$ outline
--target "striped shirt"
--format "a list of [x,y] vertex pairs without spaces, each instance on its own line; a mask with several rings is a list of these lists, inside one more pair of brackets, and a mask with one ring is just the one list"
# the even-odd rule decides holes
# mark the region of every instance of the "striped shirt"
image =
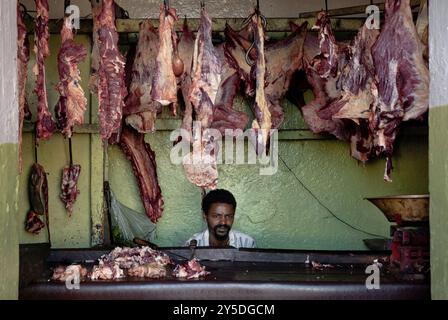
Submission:
[[[236,248],[255,248],[256,246],[255,240],[250,236],[235,230],[230,230],[229,235],[229,245]],[[200,233],[195,234],[189,239],[185,242],[185,246],[190,246],[190,241],[194,239],[197,240],[197,246],[209,246],[209,232],[207,228],[206,230]]]

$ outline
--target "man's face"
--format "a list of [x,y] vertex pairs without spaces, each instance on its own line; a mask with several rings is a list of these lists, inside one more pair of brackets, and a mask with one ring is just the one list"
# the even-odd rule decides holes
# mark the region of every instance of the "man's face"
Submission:
[[208,225],[209,232],[215,236],[217,240],[223,240],[227,239],[230,230],[233,224],[235,211],[234,207],[230,204],[224,203],[213,203],[210,207],[207,214],[204,213],[204,218]]

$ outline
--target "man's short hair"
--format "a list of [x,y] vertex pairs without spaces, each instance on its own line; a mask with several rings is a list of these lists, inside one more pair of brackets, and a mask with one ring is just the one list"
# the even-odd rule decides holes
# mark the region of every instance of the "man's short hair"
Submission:
[[234,209],[236,209],[237,203],[232,193],[224,189],[216,189],[211,191],[203,198],[202,203],[202,211],[207,215],[210,208],[213,203],[226,203],[232,205]]

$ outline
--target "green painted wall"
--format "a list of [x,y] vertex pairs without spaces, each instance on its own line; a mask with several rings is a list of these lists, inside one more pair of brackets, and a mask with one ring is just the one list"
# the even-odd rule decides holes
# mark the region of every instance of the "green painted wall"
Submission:
[[[69,155],[68,140],[64,139],[62,135],[57,133],[49,141],[41,141],[37,151],[38,161],[46,170],[49,190],[49,211],[52,246],[56,248],[73,247],[90,247],[91,202],[90,191],[91,182],[90,147],[91,142],[89,134],[75,134],[72,139],[74,164],[81,164],[81,172],[78,184],[80,191],[71,217],[66,213],[64,205],[59,198],[62,168],[69,163]],[[20,243],[39,243],[48,241],[46,229],[38,235],[31,234],[25,231],[23,227],[27,211],[29,210],[28,183],[30,169],[35,160],[34,155],[34,133],[23,133],[23,160],[24,170],[20,178],[20,186],[19,191],[21,198],[19,205],[19,213],[16,218],[19,228]],[[51,55],[46,61],[46,79],[48,94],[49,107],[52,113],[59,97],[59,93],[55,88],[59,80],[57,69],[57,54],[60,47],[60,36],[52,34],[50,38],[50,49]],[[35,77],[30,70],[35,63],[33,50],[28,65],[27,96],[33,116],[35,122],[37,98],[33,92],[35,85]],[[79,66],[82,79],[82,85],[88,100],[88,108],[85,114],[86,123],[90,118],[90,95],[88,89],[88,78],[90,67],[90,55]],[[85,46],[90,52],[90,37],[86,35],[79,35],[74,39]],[[29,43],[33,43],[32,35]]]
[[[411,136],[399,140],[395,161],[394,182],[388,185],[382,181],[384,161],[374,161],[365,167],[350,158],[347,145],[338,141],[303,141],[281,142],[279,154],[303,183],[308,188],[328,207],[340,218],[361,229],[388,237],[389,225],[379,210],[362,198],[372,196],[427,193],[427,142],[425,137]],[[366,249],[361,239],[373,237],[349,228],[332,217],[301,185],[279,160],[279,170],[274,176],[259,176],[258,166],[240,165],[221,165],[219,169],[220,179],[218,187],[229,189],[237,197],[238,207],[234,227],[253,236],[257,241],[259,247],[275,248],[326,249]],[[186,180],[182,167],[171,164],[169,156],[171,145],[168,132],[157,132],[146,137],[155,151],[160,183],[165,200],[165,212],[158,224],[156,243],[162,246],[181,245],[189,236],[206,228],[200,213],[200,191]],[[110,179],[112,188],[120,201],[129,207],[143,211],[134,177],[129,174],[132,168],[118,147],[112,147],[109,154],[110,162]]]
[[[383,182],[384,161],[374,161],[364,166],[351,158],[348,144],[334,140],[280,141],[280,155],[297,176],[317,197],[339,217],[358,228],[384,236],[389,235],[389,225],[379,210],[362,198],[370,196],[428,193],[427,136],[412,136],[399,137],[394,162],[393,184]],[[219,187],[231,190],[237,198],[238,206],[235,227],[250,234],[257,240],[259,247],[315,249],[366,249],[361,239],[373,237],[349,228],[331,216],[301,185],[279,159],[279,170],[275,176],[259,176],[257,166],[241,166],[223,165],[219,167],[220,178]],[[98,197],[98,183],[102,178],[102,158],[93,154],[98,152],[98,135],[78,134],[74,136],[75,162],[82,165],[80,184],[81,193],[75,206],[72,218],[68,218],[58,197],[61,169],[68,161],[68,144],[59,134],[39,147],[39,161],[49,173],[51,231],[53,247],[86,247],[90,245],[91,219],[97,220],[97,216],[101,209],[99,204],[92,204],[92,197]],[[192,234],[203,230],[205,226],[200,213],[200,191],[186,180],[182,167],[171,164],[169,157],[171,145],[168,131],[161,131],[145,136],[155,151],[160,183],[165,200],[165,212],[158,224],[156,243],[162,246],[180,245]],[[137,185],[129,163],[116,145],[109,148],[109,177],[113,191],[121,202],[134,209],[143,211]],[[20,194],[23,199],[20,204],[17,222],[22,225],[28,208],[27,183],[27,172],[34,159],[31,134],[24,134],[24,154],[25,172],[20,178]],[[52,35],[51,42],[52,55],[47,64],[50,106],[55,105],[58,95],[53,88],[57,81],[55,58],[60,38]],[[283,129],[302,129],[306,127],[296,107],[285,102],[286,120]],[[45,232],[38,236],[28,235],[21,227],[20,242],[25,243],[46,241]],[[85,88],[88,77],[88,61],[80,67]],[[36,106],[32,92],[34,77],[30,76],[28,89],[31,105]],[[96,116],[97,104],[96,99],[92,99],[91,122],[97,122]],[[248,110],[246,101],[237,97],[235,105],[240,109]],[[77,40],[89,45],[88,40],[80,35]],[[164,120],[158,120],[158,127],[162,126]],[[89,196],[90,190],[97,190],[94,195]],[[91,215],[92,207],[95,211],[95,218]]]
[[5,299],[17,299],[18,293],[18,279],[19,267],[18,269],[19,253],[18,248],[19,238],[17,232],[17,227],[15,217],[18,211],[18,196],[19,192],[18,188],[17,161],[17,144],[10,143],[0,144],[0,182],[2,187],[0,194],[0,280],[0,300]]
[[448,122],[448,106],[439,106],[430,109],[429,162],[429,185],[431,197],[430,208],[431,251],[431,257],[432,299],[448,299],[448,253],[446,245],[448,242],[448,174],[448,145],[443,137],[446,133],[446,125]]

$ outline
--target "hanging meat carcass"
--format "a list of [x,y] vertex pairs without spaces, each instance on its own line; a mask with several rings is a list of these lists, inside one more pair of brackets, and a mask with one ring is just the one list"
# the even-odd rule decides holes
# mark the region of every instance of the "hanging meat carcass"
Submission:
[[[248,122],[248,116],[243,112],[233,109],[233,102],[239,88],[240,81],[237,70],[228,63],[228,58],[224,56],[226,42],[215,47],[216,54],[219,58],[221,65],[221,78],[213,104],[213,115],[210,127],[219,130],[222,136],[226,135],[226,129],[238,130],[236,129],[244,130]],[[193,118],[193,108],[189,99],[188,95],[191,85],[191,77],[193,58],[195,40],[192,32],[188,28],[187,20],[185,18],[182,35],[180,39],[178,48],[180,57],[185,66],[184,72],[179,78],[179,85],[184,98],[185,106],[184,118],[182,128],[191,133]],[[246,32],[246,27],[242,32]]]
[[80,175],[81,167],[80,165],[70,165],[64,167],[62,174],[61,191],[60,198],[64,203],[70,217],[73,210],[73,205],[77,198],[80,192],[77,186],[78,180]]
[[50,55],[49,44],[49,32],[48,28],[49,14],[49,9],[47,0],[35,0],[36,8],[36,20],[34,40],[34,50],[36,57],[36,63],[33,68],[33,72],[36,76],[36,83],[35,92],[37,96],[37,113],[36,136],[37,143],[40,140],[46,140],[51,137],[56,128],[56,125],[48,108],[47,92],[46,87],[45,64],[45,59]]
[[106,141],[110,138],[112,134],[117,133],[121,127],[122,111],[124,104],[124,99],[127,95],[127,91],[125,85],[125,60],[118,47],[118,35],[115,25],[115,9],[113,0],[103,0],[101,13],[96,17],[93,18],[98,20],[93,24],[98,23],[98,45],[100,61],[99,60],[98,79],[99,117],[101,138]]
[[[193,107],[190,101],[189,96],[190,89],[192,81],[191,76],[193,59],[195,40],[194,35],[189,28],[187,20],[185,17],[181,36],[178,45],[179,58],[183,61],[184,65],[184,69],[182,74],[178,78],[178,85],[180,89],[183,99],[185,106],[184,114],[181,129],[185,130],[186,132],[191,133],[192,129],[193,117]],[[189,137],[185,134],[185,138]],[[182,139],[178,139],[177,143],[178,142]]]
[[265,92],[266,78],[266,70],[265,49],[264,45],[265,39],[265,34],[262,19],[257,11],[252,17],[252,22],[254,30],[254,47],[256,50],[256,61],[252,67],[251,74],[255,76],[255,101],[253,107],[256,119],[252,124],[252,128],[256,130],[257,139],[256,143],[257,149],[257,153],[265,152],[272,124],[271,119],[271,113],[269,109]]
[[74,36],[72,30],[71,17],[65,17],[63,26],[61,32],[61,39],[62,43],[60,51],[58,55],[58,68],[60,81],[57,86],[60,96],[58,103],[55,109],[58,127],[66,138],[70,138],[72,134],[73,125],[81,125],[84,121],[84,114],[87,104],[87,100],[80,84],[81,80],[80,76],[80,72],[78,68],[78,63],[85,59],[87,52],[84,46],[74,42]]
[[[423,57],[425,47],[421,41],[414,24],[409,0],[386,0],[385,7],[385,24],[372,50],[373,60],[375,65],[378,93],[378,99],[370,123],[370,128],[374,136],[374,146],[376,155],[385,155],[387,164],[384,175],[385,181],[390,181],[389,175],[392,168],[391,158],[393,151],[393,145],[401,122],[419,118],[428,110],[429,78],[429,71]],[[400,45],[391,45],[391,43],[400,43]]]
[[177,45],[177,37],[174,29],[174,25],[177,20],[176,10],[173,8],[169,8],[162,3],[160,7],[159,26],[159,46],[156,61],[156,68],[151,91],[152,100],[159,102],[162,106],[171,105],[171,110],[173,115],[176,116],[177,92],[177,83],[176,76],[180,76],[183,72],[184,67],[183,63],[178,54]]
[[147,215],[155,224],[162,214],[164,202],[163,199],[158,181],[155,157],[155,153],[151,149],[149,144],[144,141],[144,135],[125,125],[124,124],[121,136],[120,146],[128,159],[131,163],[133,171],[138,183],[141,197]]
[[38,234],[45,225],[41,220],[39,216],[45,216],[47,227],[49,229],[48,206],[48,185],[47,180],[46,173],[43,167],[37,163],[34,163],[31,169],[29,180],[29,197],[31,208],[27,215],[25,226],[25,230],[31,233]]
[[92,42],[91,63],[89,84],[89,88],[92,94],[98,94],[98,73],[100,61],[98,31],[100,27],[100,21],[99,17],[102,11],[102,1],[90,1],[91,3],[92,19],[93,23],[92,34]]
[[162,111],[160,103],[154,101],[151,95],[151,91],[154,77],[156,73],[156,60],[158,53],[159,42],[157,32],[149,20],[140,23],[139,41],[137,46],[131,74],[131,82],[129,92],[123,112],[126,117],[125,119],[126,123],[141,133],[155,132],[155,123],[157,115]]
[[29,44],[26,27],[24,21],[25,12],[22,8],[18,2],[17,9],[17,25],[18,31],[17,48],[17,57],[18,79],[18,100],[19,112],[18,147],[18,165],[19,173],[21,173],[23,168],[22,159],[22,140],[23,122],[25,118],[27,109],[29,110],[27,106],[26,91],[27,72],[27,68],[29,60]]
[[[307,24],[306,22],[297,28],[294,28],[292,33],[287,38],[273,42],[269,42],[264,45],[264,50],[266,69],[266,85],[264,89],[267,103],[271,117],[272,128],[275,129],[279,128],[284,118],[283,111],[280,102],[288,91],[293,74],[302,68],[303,64],[303,55],[304,43],[307,33]],[[230,64],[237,69],[241,79],[245,82],[246,88],[246,94],[253,96],[256,92],[255,87],[256,83],[254,75],[256,68],[256,64],[250,67],[246,59],[246,51],[250,49],[252,41],[247,38],[244,34],[248,34],[248,30],[239,34],[227,26],[225,31],[226,37],[226,56]],[[249,57],[256,58],[257,56],[254,49],[250,52]],[[253,27],[253,30],[261,30],[260,27]]]
[[221,79],[222,69],[222,60],[212,42],[212,23],[204,7],[202,7],[200,25],[195,42],[192,71],[192,84],[191,84],[188,98],[194,108],[197,123],[193,130],[193,152],[186,155],[183,160],[184,167],[186,175],[189,181],[200,187],[214,189],[217,185],[218,174],[216,162],[216,145],[211,136],[206,134],[206,130],[211,126],[213,119],[213,109],[216,96]]

